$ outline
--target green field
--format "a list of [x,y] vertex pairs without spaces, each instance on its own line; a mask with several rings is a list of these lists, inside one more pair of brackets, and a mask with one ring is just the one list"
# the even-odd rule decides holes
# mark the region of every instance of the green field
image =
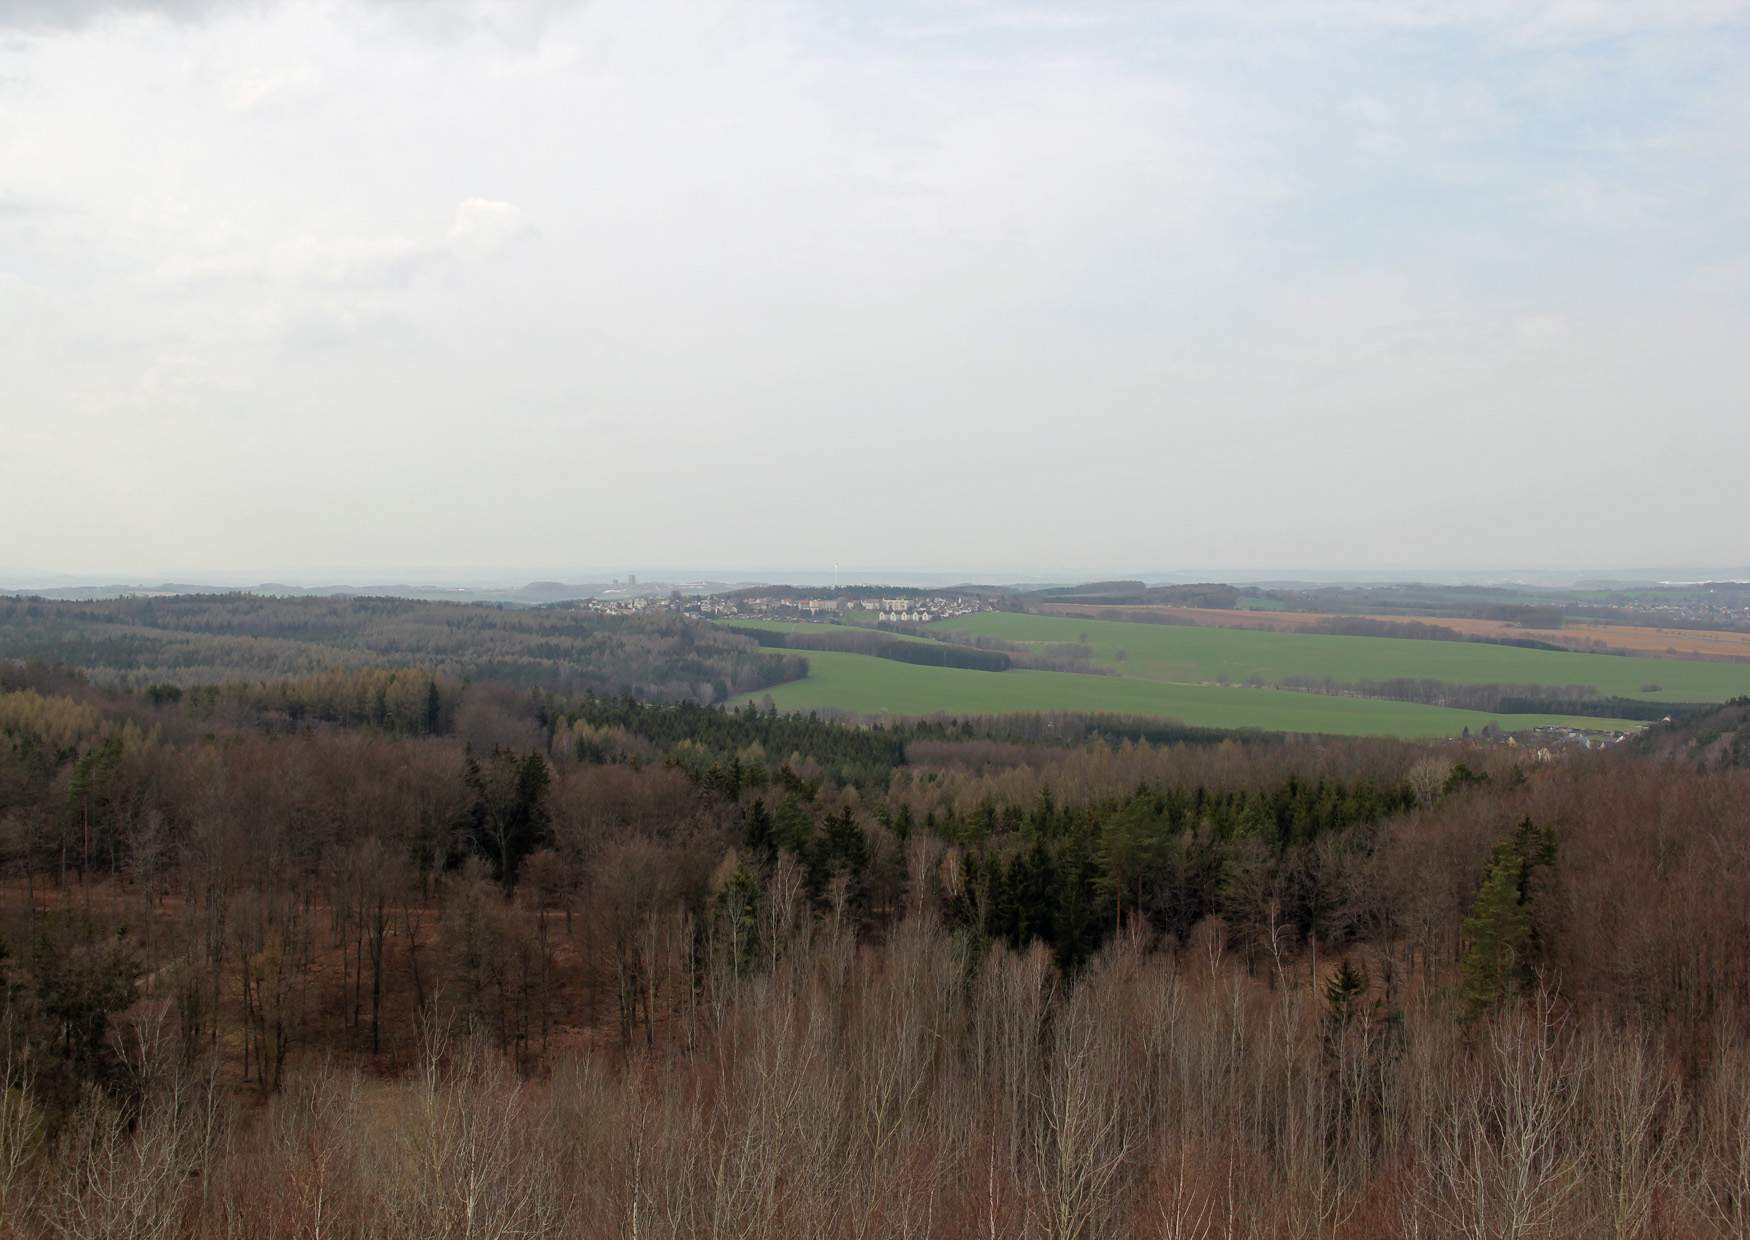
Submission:
[[1340,683],[1408,678],[1467,684],[1534,684],[1552,686],[1592,686],[1602,695],[1677,702],[1715,702],[1750,693],[1750,664],[1547,651],[1481,643],[1321,635],[1108,621],[987,611],[938,623],[941,630],[1026,642],[1086,642],[1096,663],[1116,669],[1126,678],[1177,684],[1213,684],[1222,676],[1237,684],[1254,675],[1271,682],[1295,675],[1331,678]]
[[[1343,684],[1403,678],[1461,683],[1590,687],[1607,696],[1681,702],[1718,701],[1750,692],[1750,665],[1547,651],[1480,643],[1333,636],[1136,623],[992,612],[941,622],[939,629],[1021,643],[1084,644],[1112,676],[1018,670],[997,673],[911,665],[859,654],[806,651],[810,676],[768,691],[782,709],[836,709],[860,715],[967,715],[1048,711],[1133,714],[1172,718],[1194,726],[1410,737],[1450,736],[1494,721],[1510,731],[1555,723],[1590,729],[1632,729],[1640,725],[1622,720],[1558,715],[1504,715],[1402,702],[1240,686],[1249,678],[1326,677]],[[733,621],[750,627],[806,632],[829,628],[817,622]]]
[[1127,677],[1032,671],[985,672],[922,666],[854,654],[809,651],[809,677],[735,699],[740,701],[771,699],[783,710],[837,709],[860,715],[972,715],[1049,711],[1146,715],[1175,719],[1194,726],[1404,737],[1446,737],[1493,721],[1512,731],[1555,722],[1596,729],[1636,727],[1623,721],[1545,716],[1502,716],[1416,704],[1262,689],[1162,683]]

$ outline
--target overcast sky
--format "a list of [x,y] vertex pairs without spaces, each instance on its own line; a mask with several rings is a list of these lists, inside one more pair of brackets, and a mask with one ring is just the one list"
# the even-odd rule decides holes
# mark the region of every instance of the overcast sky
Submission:
[[1211,0],[1041,3],[560,0],[104,3],[100,0],[0,0],[0,572],[144,576],[235,571],[303,577],[447,565],[562,576],[601,566],[896,568],[1014,575],[1226,567],[1732,564],[1750,557],[1750,5],[1732,0]]

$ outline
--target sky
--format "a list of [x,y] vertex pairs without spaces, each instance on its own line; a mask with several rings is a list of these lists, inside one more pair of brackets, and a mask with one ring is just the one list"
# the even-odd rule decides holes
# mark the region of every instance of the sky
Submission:
[[0,0],[0,576],[146,580],[228,572],[280,579],[486,571],[510,580],[656,566],[938,571],[1019,578],[1227,568],[1743,565],[1750,551],[1750,0],[1041,0],[489,0]]

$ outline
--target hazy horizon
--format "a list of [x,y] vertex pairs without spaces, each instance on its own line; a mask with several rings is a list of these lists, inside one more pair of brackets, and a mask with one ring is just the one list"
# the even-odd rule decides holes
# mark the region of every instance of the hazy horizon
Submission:
[[641,0],[140,2],[25,0],[0,7],[0,560],[0,575],[103,579],[397,580],[410,565],[524,581],[575,565],[787,565],[1014,580],[1169,572],[1517,572],[1746,563],[1747,384],[1737,357],[1750,324],[1750,5],[1739,0],[1218,4]]
[[382,587],[471,590],[516,590],[532,584],[603,585],[635,576],[640,586],[690,584],[892,585],[907,586],[1074,584],[1102,580],[1140,580],[1151,583],[1217,581],[1240,585],[1290,582],[1343,585],[1421,582],[1429,584],[1517,584],[1558,588],[1585,579],[1674,584],[1750,581],[1750,566],[1558,566],[1536,565],[1479,567],[1412,565],[1357,566],[1315,565],[1256,569],[1217,566],[1096,573],[1066,569],[1029,572],[996,570],[935,571],[899,566],[820,568],[681,567],[605,568],[418,566],[377,570],[338,568],[300,572],[229,570],[147,573],[30,573],[0,568],[0,592],[175,585],[238,589],[272,585],[303,589]]

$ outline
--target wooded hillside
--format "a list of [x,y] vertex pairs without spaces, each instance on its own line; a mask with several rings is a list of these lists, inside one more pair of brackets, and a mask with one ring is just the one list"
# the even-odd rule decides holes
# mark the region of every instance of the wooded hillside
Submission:
[[1526,767],[1509,749],[1276,739],[1137,742],[1121,721],[1035,719],[859,728],[764,712],[557,695],[398,667],[171,690],[105,688],[53,668],[12,666],[0,676],[0,932],[4,937],[0,1207],[20,1235],[933,1235],[1118,1236],[1739,1235],[1749,1218],[1750,776],[1618,750]]

